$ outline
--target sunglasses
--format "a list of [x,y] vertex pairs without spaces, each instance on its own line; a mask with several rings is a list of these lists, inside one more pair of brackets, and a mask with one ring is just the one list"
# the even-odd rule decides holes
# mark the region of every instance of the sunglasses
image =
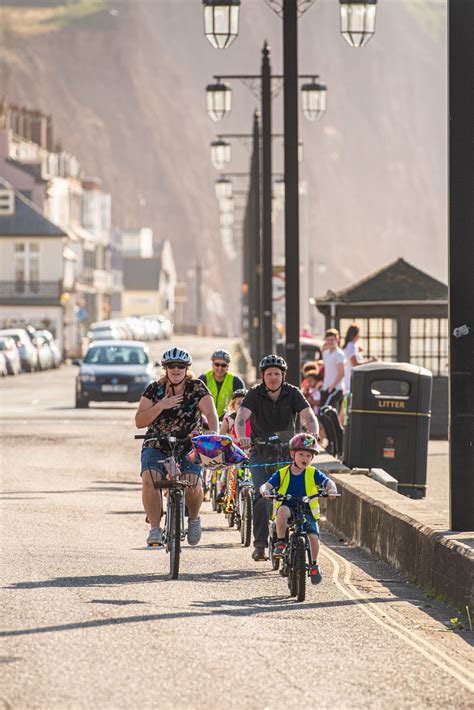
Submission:
[[214,362],[213,364],[215,367],[226,368],[228,367],[228,364],[226,363],[222,363]]
[[186,369],[186,365],[182,364],[178,364],[174,363],[175,364],[169,364],[166,366],[168,370],[169,369],[173,369],[184,370]]

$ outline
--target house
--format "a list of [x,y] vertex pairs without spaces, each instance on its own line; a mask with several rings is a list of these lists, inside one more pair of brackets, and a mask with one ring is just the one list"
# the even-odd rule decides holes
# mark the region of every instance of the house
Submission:
[[155,256],[148,258],[144,258],[136,256],[123,256],[123,277],[122,316],[136,316],[162,314],[172,319],[174,315],[174,302],[176,282],[176,270],[170,243],[166,240],[155,246]]
[[64,349],[68,355],[80,354],[82,337],[89,322],[109,317],[112,306],[112,295],[121,289],[121,275],[116,264],[111,270],[111,196],[103,190],[100,178],[84,176],[78,160],[54,142],[51,116],[0,101],[0,175],[18,192],[22,194],[39,209],[50,222],[57,226],[66,236],[63,245],[62,303],[64,308]]
[[46,218],[38,207],[4,179],[0,177],[0,327],[21,327],[31,324],[38,328],[48,328],[63,346],[63,317],[62,294],[63,268],[63,251],[67,236],[66,232]]
[[328,291],[326,295],[315,299],[316,307],[325,317],[326,327],[335,327],[340,331],[342,339],[350,323],[356,322],[361,327],[361,341],[365,356],[374,356],[382,360],[412,363],[431,370],[433,377],[431,436],[435,438],[446,438],[448,425],[448,287],[400,258],[357,283],[338,292]]

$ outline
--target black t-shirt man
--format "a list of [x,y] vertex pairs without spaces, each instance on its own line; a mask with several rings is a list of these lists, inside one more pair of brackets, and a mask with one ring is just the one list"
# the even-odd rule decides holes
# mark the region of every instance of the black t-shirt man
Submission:
[[280,438],[287,441],[295,433],[295,425],[298,414],[310,405],[298,388],[284,381],[282,385],[280,395],[276,401],[269,397],[266,386],[262,383],[251,388],[242,402],[241,406],[250,410],[251,439],[253,443],[275,433],[280,433]]

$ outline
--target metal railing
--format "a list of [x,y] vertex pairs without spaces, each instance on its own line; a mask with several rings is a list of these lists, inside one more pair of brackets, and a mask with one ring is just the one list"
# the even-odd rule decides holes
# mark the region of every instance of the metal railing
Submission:
[[31,302],[31,303],[48,301],[60,303],[61,289],[61,281],[0,281],[0,302],[4,304],[24,303]]

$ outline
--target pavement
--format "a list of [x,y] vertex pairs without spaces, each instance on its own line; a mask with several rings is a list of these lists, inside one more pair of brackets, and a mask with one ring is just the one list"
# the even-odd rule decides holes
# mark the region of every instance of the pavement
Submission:
[[[474,703],[474,636],[453,607],[432,598],[387,565],[342,538],[323,531],[321,559],[323,583],[309,589],[304,604],[288,598],[286,581],[266,563],[253,563],[249,550],[240,546],[238,533],[204,503],[202,544],[194,548],[184,545],[180,579],[169,581],[165,552],[145,549],[146,527],[141,504],[138,471],[140,443],[134,440],[134,405],[94,405],[88,410],[73,409],[74,367],[64,367],[57,371],[27,375],[1,382],[1,548],[2,560],[0,654],[2,669],[0,708],[223,708],[310,708],[472,708]],[[201,372],[215,341],[186,337],[178,341],[192,350]]]

